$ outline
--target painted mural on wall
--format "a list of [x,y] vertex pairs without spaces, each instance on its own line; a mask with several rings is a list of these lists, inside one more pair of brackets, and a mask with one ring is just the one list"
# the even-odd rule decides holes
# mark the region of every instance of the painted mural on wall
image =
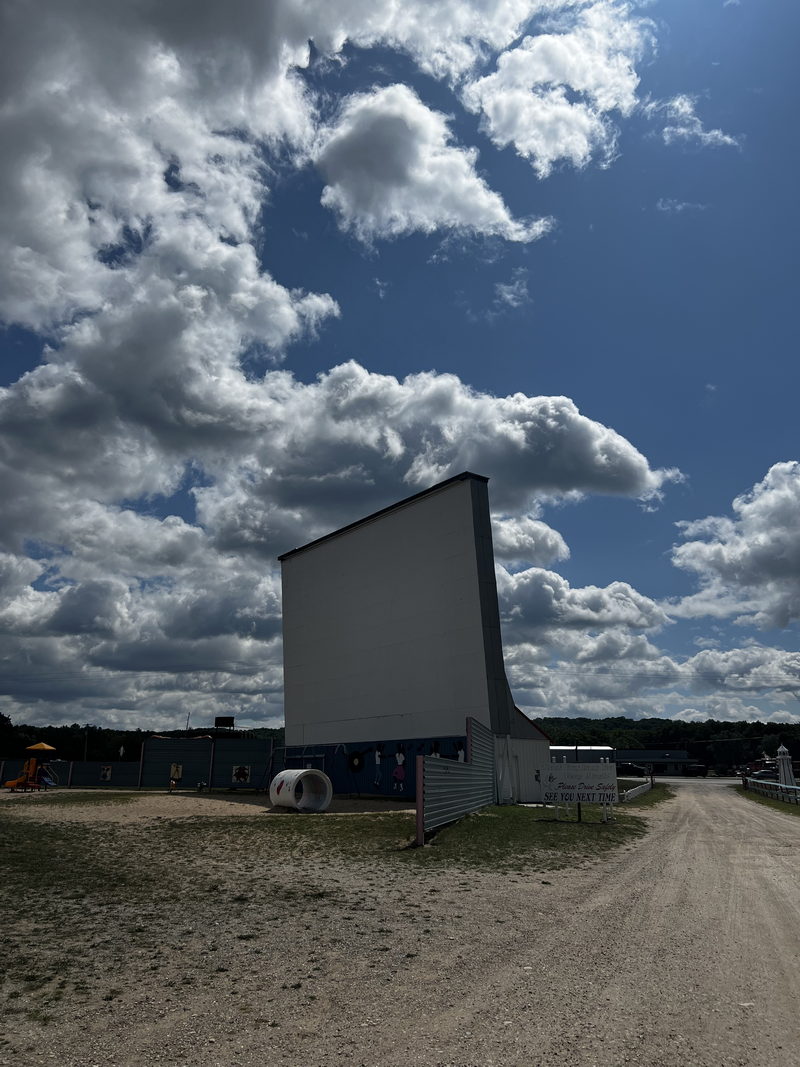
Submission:
[[432,756],[462,762],[466,760],[466,737],[426,739],[407,739],[367,743],[286,747],[284,759],[286,768],[311,766],[323,771],[331,778],[335,792],[377,795],[399,798],[414,799],[416,792],[416,759],[418,755]]

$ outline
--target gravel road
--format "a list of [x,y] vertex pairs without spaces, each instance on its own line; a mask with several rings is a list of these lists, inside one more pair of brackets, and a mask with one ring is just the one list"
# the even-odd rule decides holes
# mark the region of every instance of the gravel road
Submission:
[[447,1063],[572,1065],[578,1067],[626,1064],[719,1066],[800,1065],[800,877],[800,819],[751,802],[716,780],[675,780],[676,798],[653,813],[651,834],[632,849],[577,877],[564,872],[547,888],[531,887],[529,914],[520,918],[516,953],[493,964],[480,991],[474,990],[458,1008],[462,1020],[467,1020],[480,1048],[459,1059],[455,1050],[460,1024],[447,1028]]
[[[0,1062],[22,1067],[53,1063],[68,1067],[270,1067],[282,1065],[381,1067],[614,1067],[625,1063],[653,1067],[793,1067],[800,1064],[798,1009],[800,941],[800,819],[738,797],[723,781],[676,781],[676,797],[648,812],[652,832],[613,854],[571,870],[505,875],[321,862],[320,856],[293,856],[278,870],[267,857],[247,856],[260,873],[250,892],[185,908],[155,902],[137,917],[65,900],[61,933],[86,964],[82,985],[41,1024],[19,1012],[12,1016]],[[119,831],[145,842],[149,824],[122,807]],[[228,866],[215,854],[203,860],[220,880]],[[258,883],[288,886],[283,898],[259,893]]]

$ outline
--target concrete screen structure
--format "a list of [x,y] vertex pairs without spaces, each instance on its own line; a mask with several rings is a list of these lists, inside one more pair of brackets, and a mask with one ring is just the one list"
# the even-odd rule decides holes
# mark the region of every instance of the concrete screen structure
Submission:
[[543,740],[543,734],[513,706],[503,663],[486,478],[466,472],[307,545],[282,555],[286,744],[290,746],[333,745],[464,735],[466,717],[472,716],[497,734]]

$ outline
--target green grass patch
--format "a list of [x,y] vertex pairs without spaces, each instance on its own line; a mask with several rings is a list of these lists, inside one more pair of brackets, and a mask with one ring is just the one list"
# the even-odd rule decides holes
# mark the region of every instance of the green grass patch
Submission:
[[[178,820],[157,828],[149,837],[149,848],[156,857],[163,848],[170,855],[182,855],[191,882],[191,857],[201,852],[254,857],[259,865],[278,864],[285,860],[330,856],[359,865],[376,864],[390,868],[524,869],[552,870],[582,864],[643,835],[647,828],[645,818],[616,807],[613,822],[602,823],[600,806],[583,805],[583,821],[578,824],[575,811],[557,821],[553,808],[493,807],[471,815],[435,834],[429,847],[414,849],[415,821],[413,814],[399,813],[333,817],[322,814],[290,814],[258,820],[216,819]],[[274,886],[270,891],[275,898],[291,895],[291,889]],[[314,886],[307,885],[302,896],[314,895]]]
[[761,795],[750,790],[746,790],[740,785],[730,786],[736,792],[750,800],[763,805],[785,813],[796,816],[800,816],[800,805],[792,804]]
[[534,868],[538,870],[553,870],[569,867],[600,858],[605,853],[640,837],[647,832],[646,820],[616,807],[613,821],[603,824],[600,806],[583,805],[582,821],[578,823],[576,809],[556,820],[554,808],[513,806],[491,807],[470,815],[453,825],[442,829],[434,836],[430,847],[411,854],[414,860],[423,864],[497,870]]
[[[646,832],[646,822],[633,810],[654,805],[673,795],[666,785],[659,785],[632,803],[615,807],[613,822],[602,823],[600,806],[583,805],[583,822],[577,823],[575,810],[557,822],[553,808],[506,806],[488,808],[436,833],[429,848],[414,849],[415,817],[410,813],[394,812],[344,816],[293,813],[277,816],[163,819],[142,824],[72,823],[31,820],[7,808],[0,812],[0,838],[7,890],[18,892],[21,885],[35,895],[56,891],[68,900],[124,901],[131,904],[150,899],[153,893],[183,900],[211,892],[207,863],[226,856],[254,874],[282,862],[306,861],[331,855],[346,863],[375,863],[389,867],[535,868],[550,870],[590,861]],[[135,801],[136,793],[70,794],[61,792],[38,801],[52,807],[80,805],[91,807]],[[172,876],[177,863],[182,877]]]
[[[49,913],[54,897],[72,903],[77,912],[86,904],[142,905],[157,895],[165,904],[173,898],[185,905],[217,891],[208,864],[232,862],[240,872],[259,873],[283,862],[324,862],[327,855],[360,866],[366,863],[397,869],[421,866],[497,869],[531,867],[549,870],[590,861],[646,832],[645,819],[618,806],[612,823],[600,822],[600,807],[584,805],[582,823],[576,821],[574,809],[568,819],[556,820],[553,808],[494,807],[472,815],[436,834],[430,848],[414,849],[415,815],[406,813],[330,816],[323,814],[291,814],[250,819],[226,818],[165,819],[144,824],[54,823],[18,817],[10,810],[0,811],[0,847],[4,860],[4,878],[0,884],[0,904],[4,895],[16,899],[23,886],[30,907]],[[258,890],[282,901],[291,888],[269,885]],[[233,907],[248,905],[252,890],[228,898]],[[315,886],[308,884],[303,894],[314,896]],[[97,803],[93,797],[84,795],[84,802]],[[329,890],[319,887],[320,901]],[[181,878],[173,877],[177,865]]]
[[132,851],[123,828],[98,825],[55,825],[23,818],[15,819],[13,815],[4,810],[0,815],[0,853],[3,857],[4,877],[0,882],[0,902],[6,892],[16,895],[23,889],[27,897],[57,889],[67,897],[82,898],[89,894],[107,895],[127,883],[148,885],[148,865],[141,869],[145,857]]
[[662,783],[658,783],[651,788],[648,792],[644,793],[630,801],[626,802],[624,806],[626,810],[633,808],[643,808],[652,807],[669,799],[675,796],[674,791],[667,785]]

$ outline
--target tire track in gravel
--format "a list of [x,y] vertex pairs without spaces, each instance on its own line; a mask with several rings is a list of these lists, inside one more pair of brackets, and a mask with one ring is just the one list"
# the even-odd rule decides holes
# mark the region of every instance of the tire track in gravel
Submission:
[[[800,984],[800,888],[797,873],[800,854],[800,819],[750,802],[718,782],[687,781],[677,785],[677,798],[651,814],[651,834],[631,851],[621,852],[590,872],[561,872],[551,880],[559,902],[543,921],[520,920],[518,958],[501,962],[482,990],[448,1020],[450,1042],[469,1029],[472,1047],[467,1056],[433,1059],[432,1063],[573,1065],[646,1063],[655,1067],[682,1065],[754,1067],[769,1061],[787,1067],[800,1063],[800,1032],[796,1001]],[[532,885],[531,897],[542,896]]]

